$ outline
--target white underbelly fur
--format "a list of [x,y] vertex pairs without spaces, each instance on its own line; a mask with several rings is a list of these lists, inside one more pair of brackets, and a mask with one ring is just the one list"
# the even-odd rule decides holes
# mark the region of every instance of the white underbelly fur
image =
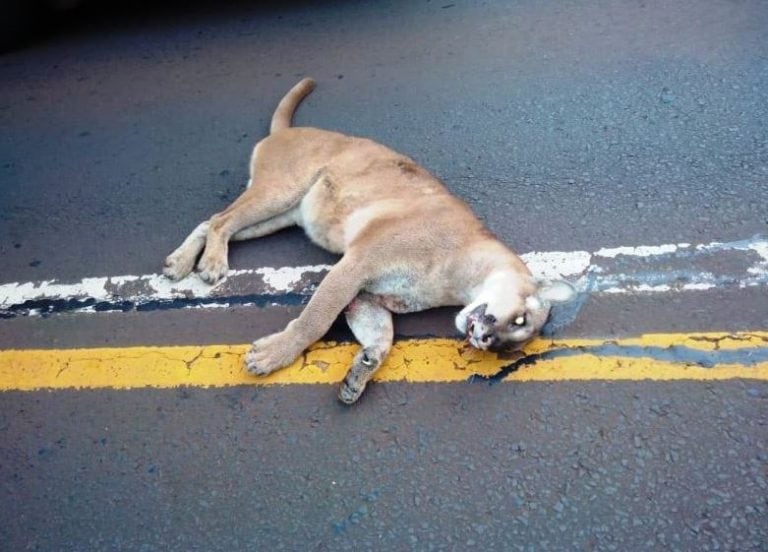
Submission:
[[416,312],[440,306],[454,304],[454,300],[441,291],[445,288],[430,281],[429,276],[403,271],[390,272],[371,282],[365,287],[365,291],[376,296],[381,304],[393,312],[400,313]]

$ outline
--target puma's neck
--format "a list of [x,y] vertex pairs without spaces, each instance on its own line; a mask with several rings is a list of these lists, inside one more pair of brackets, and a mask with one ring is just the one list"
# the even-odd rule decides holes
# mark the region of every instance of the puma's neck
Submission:
[[487,297],[497,297],[502,294],[519,293],[526,293],[533,286],[531,272],[518,256],[502,243],[495,240],[489,240],[484,243],[472,248],[463,264],[462,291],[460,299],[465,306],[477,302],[481,299]]

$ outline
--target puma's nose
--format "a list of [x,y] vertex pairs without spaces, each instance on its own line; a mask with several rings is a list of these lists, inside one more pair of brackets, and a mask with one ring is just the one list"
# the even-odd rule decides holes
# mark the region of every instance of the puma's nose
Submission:
[[480,339],[481,343],[485,345],[489,345],[492,341],[493,339],[493,335],[489,333],[485,333]]

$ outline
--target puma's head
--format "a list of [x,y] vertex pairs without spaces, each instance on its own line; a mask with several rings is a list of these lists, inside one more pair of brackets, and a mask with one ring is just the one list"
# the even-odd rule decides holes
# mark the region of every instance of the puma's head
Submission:
[[561,280],[555,281],[535,281],[529,293],[522,293],[502,288],[493,282],[485,286],[476,299],[462,310],[456,317],[456,327],[466,338],[473,347],[483,350],[517,350],[530,340],[538,335],[548,318],[552,305],[569,301],[575,296],[575,290],[571,284]]

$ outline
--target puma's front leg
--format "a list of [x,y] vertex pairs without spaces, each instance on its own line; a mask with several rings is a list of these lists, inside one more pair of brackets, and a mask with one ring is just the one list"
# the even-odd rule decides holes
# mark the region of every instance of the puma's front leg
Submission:
[[346,312],[346,318],[350,328],[362,347],[356,356],[352,365],[340,386],[338,396],[340,401],[349,404],[356,402],[363,392],[374,373],[380,366],[391,348],[393,340],[393,325],[391,312],[374,301],[372,297],[366,294],[361,294],[349,306]]
[[339,314],[355,297],[365,281],[366,273],[362,261],[348,252],[331,270],[324,279],[299,317],[288,324],[284,331],[256,340],[245,358],[245,366],[249,372],[258,375],[265,375],[291,364],[305,349],[325,335]]

